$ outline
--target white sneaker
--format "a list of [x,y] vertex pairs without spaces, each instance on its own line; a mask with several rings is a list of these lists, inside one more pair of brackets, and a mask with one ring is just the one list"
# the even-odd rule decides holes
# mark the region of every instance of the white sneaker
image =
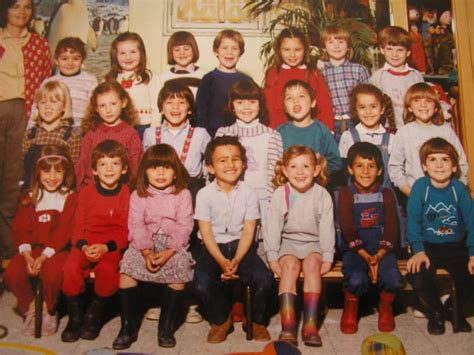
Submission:
[[197,310],[198,305],[191,305],[188,310],[188,312],[185,321],[187,323],[199,323],[203,321],[203,317],[202,316]]
[[145,316],[148,320],[158,321],[160,318],[161,309],[159,308],[150,308],[147,312]]
[[425,313],[423,313],[417,309],[413,309],[413,316],[416,318],[426,318],[424,314]]

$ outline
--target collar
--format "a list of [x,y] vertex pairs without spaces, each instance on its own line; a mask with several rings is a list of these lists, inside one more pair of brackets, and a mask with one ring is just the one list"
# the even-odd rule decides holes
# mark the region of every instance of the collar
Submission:
[[168,126],[168,124],[166,120],[164,120],[162,124],[161,128],[169,132],[175,136],[179,135],[179,134],[185,130],[187,130],[190,126],[189,120],[187,120],[184,126],[180,129],[177,131],[171,130]]
[[397,76],[406,76],[408,75],[416,69],[409,67],[408,63],[404,65],[403,71],[394,70],[394,68],[387,62],[386,61],[383,67],[383,70],[387,71],[391,74]]
[[386,133],[386,129],[384,128],[382,124],[379,124],[379,128],[378,129],[374,131],[370,131],[364,126],[360,123],[358,123],[355,128],[361,133],[363,134],[370,135],[378,135]]
[[[281,66],[282,69],[295,69],[291,67],[285,63],[284,62]],[[305,69],[303,70],[307,69],[307,68],[306,64],[302,64],[297,67],[297,69]]]
[[23,29],[19,37],[13,37],[8,31],[6,27],[4,29],[3,27],[1,34],[4,39],[17,39],[15,40],[23,39],[29,36],[30,34],[30,33],[27,28]]
[[184,69],[176,69],[175,66],[171,67],[170,70],[172,73],[177,74],[189,74],[194,72],[200,68],[193,63],[191,63]]
[[59,130],[63,128],[69,128],[71,125],[71,121],[68,119],[62,118],[64,119],[60,119],[60,123],[59,124],[56,128],[51,131],[48,131],[41,126],[40,123],[39,118],[38,116],[38,120],[35,124],[35,126],[39,129],[41,129],[48,132],[53,132]]
[[260,123],[258,118],[255,119],[249,123],[244,122],[238,119],[236,119],[236,124],[240,127],[250,129],[255,127]]
[[99,130],[103,132],[111,132],[109,131],[116,132],[120,131],[123,129],[129,124],[124,121],[121,122],[121,123],[115,126],[111,127],[102,122],[97,128]]
[[148,185],[148,186],[147,190],[152,194],[173,194],[175,191],[175,187],[172,185],[163,190],[162,189],[158,189],[152,186],[153,185]]
[[123,71],[117,74],[117,81],[130,80],[136,81],[139,80],[139,76],[137,76],[135,72],[131,71]]
[[120,181],[119,180],[118,186],[114,189],[111,190],[103,188],[100,184],[101,183],[97,180],[95,184],[97,192],[101,195],[104,196],[114,196],[118,195],[121,190],[122,186],[122,182]]
[[65,77],[66,78],[79,76],[81,74],[81,70],[80,70],[76,73],[71,75],[67,75],[61,72],[59,72],[59,74],[61,77]]
[[[211,184],[214,184],[214,187],[216,191],[218,191],[223,192],[223,191],[219,186],[217,183],[217,179],[215,177]],[[233,189],[233,191],[234,191],[238,190],[241,185],[242,181],[239,179]]]
[[350,183],[358,193],[363,193],[361,194],[368,193],[374,193],[378,191],[380,189],[381,185],[378,181],[367,190],[358,188],[354,182],[352,177],[351,176]]
[[325,67],[329,67],[338,68],[344,66],[345,66],[349,63],[350,63],[346,57],[343,62],[341,64],[337,65],[337,66],[333,64],[330,60],[325,61],[324,64],[325,62]]

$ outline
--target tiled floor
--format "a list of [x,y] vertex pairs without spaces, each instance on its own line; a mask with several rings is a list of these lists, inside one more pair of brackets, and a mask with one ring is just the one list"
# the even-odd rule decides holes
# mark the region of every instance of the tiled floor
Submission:
[[[138,353],[165,354],[201,354],[209,355],[233,352],[250,352],[261,351],[265,344],[252,341],[246,341],[245,336],[239,325],[224,344],[212,345],[206,343],[206,335],[209,328],[207,323],[203,322],[199,324],[185,324],[176,332],[177,346],[172,349],[158,348],[156,338],[157,322],[144,320],[140,330],[139,339],[128,351]],[[5,338],[0,340],[0,354],[38,354],[21,349],[14,350],[2,347],[2,343],[12,343],[35,346],[47,349],[60,354],[84,354],[94,349],[103,348],[110,348],[113,340],[117,334],[120,326],[120,322],[118,316],[105,325],[99,338],[94,341],[81,340],[73,344],[62,343],[60,339],[60,333],[65,326],[66,318],[61,319],[59,332],[53,336],[36,339],[21,335],[22,318],[14,312],[15,300],[11,293],[5,292],[0,299],[0,323],[8,327],[9,335]],[[474,333],[463,333],[453,334],[450,323],[446,325],[447,330],[444,336],[431,336],[426,332],[426,319],[416,319],[409,311],[396,316],[397,328],[393,333],[401,339],[408,354],[424,355],[443,354],[474,354]],[[362,341],[368,336],[377,332],[377,313],[362,318],[359,324],[359,332],[353,336],[342,335],[339,329],[339,321],[341,314],[341,309],[335,309],[331,308],[320,331],[324,344],[322,348],[310,348],[300,345],[303,354],[359,354]],[[280,329],[278,314],[272,318],[269,328],[272,338],[276,339]],[[474,326],[474,317],[470,317],[469,321]]]

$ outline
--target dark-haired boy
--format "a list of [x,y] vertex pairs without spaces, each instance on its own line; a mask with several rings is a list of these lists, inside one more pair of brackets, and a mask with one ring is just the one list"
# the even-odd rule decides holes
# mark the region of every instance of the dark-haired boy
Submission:
[[389,332],[395,329],[395,322],[392,311],[392,304],[395,297],[395,293],[402,285],[402,279],[393,250],[399,239],[396,201],[393,192],[383,186],[383,174],[384,166],[382,156],[378,147],[368,142],[357,142],[349,149],[347,169],[351,177],[349,183],[340,190],[339,199],[339,206],[345,206],[339,209],[339,217],[343,240],[343,265],[342,270],[344,277],[343,283],[345,303],[340,325],[342,333],[351,334],[357,332],[357,314],[359,297],[368,291],[371,283],[376,284],[380,290],[380,294],[378,327],[380,331]]
[[270,293],[273,287],[274,279],[272,273],[257,254],[254,239],[256,224],[259,217],[259,206],[257,194],[240,179],[246,168],[246,158],[245,149],[236,137],[222,136],[215,139],[208,144],[205,154],[205,160],[209,173],[215,177],[214,181],[197,193],[195,217],[199,224],[199,236],[202,240],[203,247],[197,261],[192,287],[204,307],[205,315],[212,325],[207,337],[208,343],[219,343],[225,341],[228,334],[234,330],[231,314],[232,300],[229,293],[229,286],[222,281],[238,278],[253,290],[252,315],[253,339],[260,341],[270,341],[270,336],[266,328],[267,319],[266,310]]

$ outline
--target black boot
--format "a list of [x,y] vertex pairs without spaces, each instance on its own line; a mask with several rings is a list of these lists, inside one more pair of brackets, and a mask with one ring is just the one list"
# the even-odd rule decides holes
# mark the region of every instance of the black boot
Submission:
[[428,292],[420,292],[418,289],[417,295],[420,303],[424,309],[426,315],[428,319],[427,329],[429,334],[436,335],[440,335],[445,333],[445,321],[443,313],[443,306],[436,293],[432,294]]
[[105,302],[107,298],[95,295],[93,299],[88,308],[84,318],[84,322],[82,327],[80,337],[87,340],[93,340],[97,338],[99,334],[103,324],[102,318],[104,309]]
[[66,327],[61,335],[61,340],[64,342],[75,342],[79,340],[81,332],[81,328],[83,320],[83,312],[81,295],[75,296],[67,297],[67,307],[69,319]]
[[176,346],[176,340],[174,336],[175,328],[175,324],[178,313],[178,311],[182,304],[182,297],[184,291],[177,291],[172,289],[166,286],[163,292],[163,300],[161,310],[160,318],[158,328],[158,346],[163,347],[170,348]]
[[133,342],[137,341],[137,336],[138,330],[136,314],[136,302],[135,298],[137,287],[130,287],[132,288],[119,289],[120,312],[121,322],[121,328],[119,333],[113,343],[113,349],[120,350],[129,348]]
[[[472,328],[471,326],[463,316],[462,311],[458,309],[457,315],[458,331],[461,332],[472,332]],[[453,329],[454,327],[453,311],[452,304],[452,300],[450,296],[446,301],[444,305],[444,314],[445,318],[453,324]],[[462,308],[462,305],[459,305],[458,308]]]

